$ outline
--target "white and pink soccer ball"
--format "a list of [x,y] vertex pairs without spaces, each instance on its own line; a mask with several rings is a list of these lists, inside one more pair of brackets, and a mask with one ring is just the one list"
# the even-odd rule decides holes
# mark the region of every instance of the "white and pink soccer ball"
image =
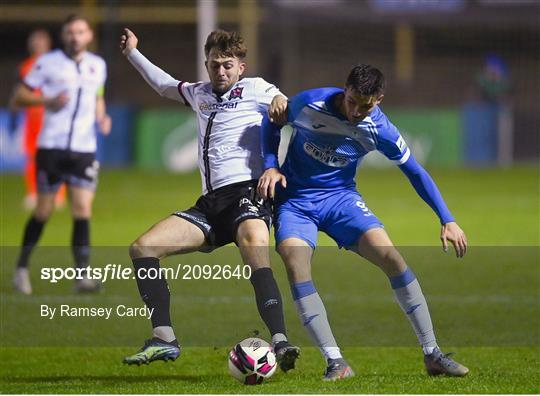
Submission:
[[253,385],[260,384],[264,379],[272,376],[275,371],[277,366],[276,357],[270,344],[263,340],[258,338],[247,338],[234,346],[229,353],[228,364],[230,374],[240,382],[247,385]]

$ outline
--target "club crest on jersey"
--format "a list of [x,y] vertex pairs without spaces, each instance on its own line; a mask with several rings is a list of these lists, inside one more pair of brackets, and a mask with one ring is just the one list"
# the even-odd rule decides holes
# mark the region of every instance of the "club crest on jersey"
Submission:
[[310,142],[305,142],[303,146],[305,152],[313,158],[329,166],[334,167],[344,167],[348,165],[350,161],[347,157],[339,155],[335,152],[335,149],[329,146],[324,148],[319,147],[314,144]]
[[243,87],[237,87],[232,90],[231,91],[228,97],[228,100],[237,99],[242,99],[242,97]]

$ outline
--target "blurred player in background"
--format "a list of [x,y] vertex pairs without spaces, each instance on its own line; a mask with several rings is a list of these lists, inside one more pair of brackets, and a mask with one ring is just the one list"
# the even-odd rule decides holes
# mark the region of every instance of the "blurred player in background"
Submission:
[[335,240],[339,246],[353,251],[379,267],[388,277],[398,303],[409,319],[423,349],[426,368],[430,375],[465,376],[469,370],[443,354],[437,345],[427,304],[417,279],[392,243],[382,224],[366,205],[362,197],[356,190],[355,178],[358,162],[371,151],[378,150],[397,165],[406,175],[417,192],[436,213],[442,225],[440,237],[445,251],[449,240],[453,245],[459,258],[465,254],[467,245],[465,234],[455,221],[430,175],[417,163],[398,130],[388,119],[378,106],[384,97],[385,79],[380,70],[368,65],[359,65],[350,72],[344,89],[324,88],[305,91],[291,99],[281,118],[275,114],[281,124],[288,122],[295,128],[285,161],[280,170],[277,160],[280,127],[270,122],[266,116],[261,129],[265,171],[259,182],[259,194],[264,197],[276,195],[276,240],[278,251],[285,262],[295,303],[302,322],[319,347],[327,361],[324,380],[335,380],[355,375],[343,357],[329,325],[325,308],[311,278],[311,257],[316,246],[317,232],[322,230]]
[[[35,156],[37,148],[37,138],[42,126],[42,123],[45,110],[44,106],[29,106],[25,110],[24,150],[26,157],[25,175],[26,195],[24,199],[23,206],[27,209],[31,210],[35,208],[37,200],[36,175],[36,171]],[[48,32],[43,29],[36,29],[30,33],[27,42],[27,48],[29,55],[20,65],[18,71],[18,77],[19,81],[23,81],[25,77],[31,70],[37,58],[51,49],[51,38]],[[57,207],[63,206],[65,202],[65,186],[62,186],[57,195],[56,202]],[[40,94],[39,88],[35,92]]]
[[271,334],[275,353],[281,369],[285,371],[293,368],[300,349],[289,344],[286,335],[281,295],[270,266],[268,247],[272,213],[268,202],[257,197],[257,180],[263,171],[260,153],[260,124],[273,98],[282,105],[286,105],[286,99],[277,88],[261,78],[241,78],[246,66],[243,60],[247,51],[243,39],[234,32],[214,31],[208,37],[205,45],[206,63],[210,83],[178,81],[153,64],[137,50],[138,38],[127,28],[121,41],[122,52],[152,88],[162,96],[185,104],[196,112],[198,120],[198,152],[203,194],[190,209],[176,212],[157,223],[131,245],[130,253],[136,273],[137,283],[142,300],[152,311],[153,338],[147,341],[139,352],[124,359],[127,364],[148,363],[157,360],[174,360],[180,355],[180,348],[171,324],[170,313],[170,295],[166,279],[148,279],[139,276],[140,269],[160,268],[160,259],[171,255],[198,251],[207,252],[235,241],[238,246],[244,263],[252,268],[251,279],[259,312]]
[[[106,65],[104,59],[86,50],[93,38],[93,33],[87,20],[77,15],[70,15],[62,25],[61,37],[64,47],[47,53],[37,59],[30,71],[16,89],[11,102],[16,106],[44,106],[46,110],[42,129],[38,138],[36,158],[37,178],[37,204],[24,230],[22,246],[13,281],[16,290],[27,295],[32,292],[28,268],[30,254],[38,242],[45,224],[54,210],[56,193],[63,183],[68,184],[73,221],[72,247],[76,268],[88,267],[90,238],[89,224],[99,165],[95,158],[96,146],[96,122],[102,134],[109,134],[111,127],[111,119],[106,113],[104,86],[106,78]],[[76,291],[96,291],[100,285],[93,280],[85,277],[76,281]],[[42,94],[35,93],[38,88]]]

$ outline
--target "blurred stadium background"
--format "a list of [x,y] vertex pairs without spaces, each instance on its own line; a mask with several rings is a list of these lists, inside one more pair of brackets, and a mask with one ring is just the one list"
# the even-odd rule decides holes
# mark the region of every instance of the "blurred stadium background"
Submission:
[[[45,28],[51,33],[57,47],[60,22],[72,11],[89,17],[97,34],[93,49],[107,60],[109,77],[105,93],[114,122],[113,135],[100,141],[99,156],[104,167],[131,167],[177,171],[192,171],[196,166],[194,117],[190,111],[160,97],[151,90],[120,54],[118,42],[123,27],[128,26],[140,37],[140,48],[152,61],[177,78],[192,81],[204,77],[198,36],[205,37],[213,26],[238,30],[245,36],[248,46],[248,75],[259,75],[275,83],[289,96],[310,87],[342,85],[350,67],[358,62],[371,63],[380,67],[389,79],[384,109],[407,137],[418,158],[429,166],[442,167],[479,166],[507,167],[517,163],[537,163],[540,149],[540,114],[538,110],[540,79],[540,2],[533,0],[318,0],[314,1],[284,0],[117,1],[111,0],[52,1],[48,2],[23,0],[14,2],[3,1],[0,12],[2,47],[0,58],[0,103],[5,107],[16,79],[18,65],[26,56],[26,38],[34,28]],[[3,173],[21,171],[24,160],[21,149],[23,118],[3,107],[0,111],[0,138]],[[384,164],[374,156],[368,163],[375,165]]]

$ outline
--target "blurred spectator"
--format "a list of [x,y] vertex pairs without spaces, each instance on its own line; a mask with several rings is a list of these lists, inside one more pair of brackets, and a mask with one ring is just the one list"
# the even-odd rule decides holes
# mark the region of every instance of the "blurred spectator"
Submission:
[[463,109],[463,120],[465,161],[470,165],[492,165],[497,163],[501,165],[508,165],[512,163],[513,143],[513,122],[511,106],[509,98],[511,85],[508,68],[504,60],[496,54],[488,54],[485,58],[484,66],[476,77],[472,98],[465,105]]
[[[35,208],[37,196],[36,191],[36,172],[35,159],[37,138],[41,129],[45,108],[42,106],[32,106],[24,109],[25,116],[24,143],[23,149],[26,156],[25,176],[26,194],[22,205],[27,209],[31,210]],[[36,29],[31,32],[27,40],[27,48],[29,56],[21,63],[18,69],[18,78],[21,82],[32,68],[37,58],[51,49],[51,38],[48,32],[43,29]],[[64,206],[66,193],[65,186],[62,186],[56,197],[56,207],[60,207]]]
[[491,103],[500,103],[506,99],[509,92],[510,84],[508,73],[508,69],[503,59],[499,56],[494,54],[486,55],[484,67],[481,72],[477,75],[476,81],[482,99]]

